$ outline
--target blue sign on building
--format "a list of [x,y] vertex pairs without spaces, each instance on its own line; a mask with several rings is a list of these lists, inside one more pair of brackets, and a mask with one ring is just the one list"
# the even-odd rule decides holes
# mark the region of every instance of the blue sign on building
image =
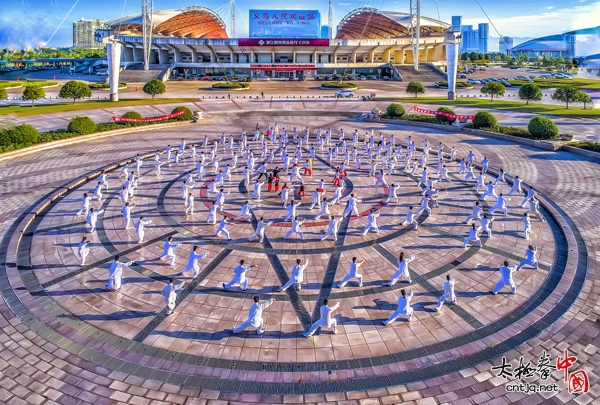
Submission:
[[249,34],[250,38],[320,38],[321,25],[320,12],[316,10],[249,10]]

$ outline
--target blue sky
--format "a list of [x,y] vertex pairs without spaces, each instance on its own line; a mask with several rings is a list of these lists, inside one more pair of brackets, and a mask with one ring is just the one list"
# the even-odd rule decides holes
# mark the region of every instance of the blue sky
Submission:
[[[101,18],[112,19],[139,12],[141,0],[0,0],[0,47],[11,47],[15,48],[34,47],[43,44],[57,31],[48,46],[72,46],[72,21],[82,18]],[[600,0],[569,0],[565,1],[553,0],[538,1],[532,0],[480,0],[481,4],[500,33],[505,36],[534,37],[553,34],[578,28],[585,28],[600,25]],[[327,21],[327,0],[292,0],[283,7],[281,2],[272,0],[255,1],[237,0],[236,23],[237,37],[244,37],[248,36],[248,10],[252,8],[265,9],[312,9],[321,10],[323,24]],[[440,18],[449,23],[451,15],[463,15],[463,24],[475,24],[488,21],[475,0],[437,0]],[[384,10],[407,12],[409,0],[396,1],[336,0],[334,4],[334,26],[348,12],[358,7],[374,7]],[[226,1],[210,0],[155,0],[155,9],[167,9],[182,8],[194,5],[202,5],[216,10],[225,8]],[[437,18],[436,0],[422,0],[422,15]],[[58,27],[76,1],[77,3],[60,28]],[[490,36],[495,37],[499,35],[490,26]],[[228,24],[228,15],[221,14]]]

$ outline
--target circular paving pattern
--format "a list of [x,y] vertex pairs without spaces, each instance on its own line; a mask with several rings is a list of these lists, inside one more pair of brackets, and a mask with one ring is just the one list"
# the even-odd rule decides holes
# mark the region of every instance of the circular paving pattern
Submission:
[[[458,162],[446,162],[453,182],[439,182],[439,207],[418,217],[419,229],[401,225],[409,206],[418,207],[422,189],[416,185],[418,179],[399,169],[387,180],[400,185],[398,202],[386,203],[387,189],[375,187],[365,171],[349,170],[344,198],[352,191],[359,199],[360,216],[343,219],[337,240],[319,241],[329,222],[313,219],[318,209],[310,210],[311,194],[320,178],[330,185],[334,170],[325,160],[326,153],[319,149],[312,176],[305,176],[307,193],[297,211],[306,221],[303,240],[282,238],[289,229],[280,197],[263,189],[263,202],[254,202],[253,215],[273,222],[263,242],[248,242],[256,227],[256,220],[240,220],[230,227],[232,242],[214,236],[216,226],[205,223],[211,199],[206,196],[206,185],[212,174],[195,184],[196,208],[193,216],[185,216],[180,187],[186,173],[196,166],[190,158],[164,166],[161,178],[154,176],[149,152],[135,194],[134,219],[142,215],[154,221],[146,227],[145,241],[139,245],[133,227],[125,231],[117,192],[123,183],[117,178],[122,161],[107,165],[110,188],[101,204],[93,202],[92,207],[104,210],[95,233],[90,234],[83,218],[76,216],[83,192],[91,192],[97,181],[97,169],[79,180],[53,191],[19,217],[5,237],[8,264],[2,291],[7,302],[21,309],[16,313],[43,337],[59,337],[61,347],[95,363],[127,374],[189,387],[245,393],[292,394],[360,390],[424,380],[475,365],[517,347],[550,326],[569,308],[581,289],[586,273],[587,254],[579,233],[561,209],[541,195],[543,222],[533,220],[530,240],[523,239],[521,197],[512,197],[508,216],[495,216],[492,238],[482,237],[483,247],[461,248],[469,226],[463,222],[481,196],[458,172]],[[200,274],[194,279],[182,277],[187,282],[179,296],[174,314],[167,316],[160,292],[170,277],[181,275],[193,245],[210,255],[201,261]],[[506,288],[494,297],[488,293],[499,279],[498,266],[507,259],[514,265],[521,261],[529,243],[538,246],[539,270],[526,267],[514,275],[518,294],[512,295]],[[264,314],[267,331],[260,336],[251,328],[234,336],[230,329],[245,320],[253,296],[278,299]],[[307,340],[302,335],[318,317],[318,303],[324,298],[339,302],[337,335],[324,331]],[[224,212],[236,216],[249,195],[239,171],[224,185],[229,194]],[[401,288],[414,290],[412,323],[399,320],[386,327],[380,324],[394,311]],[[125,269],[121,294],[105,291],[109,265],[116,254],[135,264]],[[230,281],[233,269],[241,259],[259,266],[250,272],[248,291],[221,289],[221,283]],[[395,271],[399,251],[417,256],[411,267],[412,282],[385,286]],[[456,279],[457,305],[447,305],[442,312],[433,312],[446,275],[451,272]],[[309,260],[301,292],[291,288],[280,294],[277,288],[286,282],[297,258]],[[334,288],[348,271],[352,256],[366,261],[362,268],[364,288],[351,281],[344,289]],[[158,259],[168,235],[181,244],[174,267]],[[370,207],[380,208],[379,232],[361,236]],[[86,266],[80,266],[76,253],[83,234],[93,239]],[[231,150],[220,150],[221,166],[231,161]],[[331,207],[333,215],[342,214],[345,203]],[[354,122],[340,122],[348,134],[354,129]],[[404,145],[403,132],[393,131]],[[438,139],[431,135],[428,141],[436,146]],[[332,197],[333,188],[326,186],[327,196]],[[429,156],[430,166],[436,162],[436,155]]]

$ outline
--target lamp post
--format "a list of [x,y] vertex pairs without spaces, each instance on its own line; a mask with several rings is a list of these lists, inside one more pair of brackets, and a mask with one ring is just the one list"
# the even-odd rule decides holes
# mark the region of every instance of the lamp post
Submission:
[[378,80],[382,79],[381,78],[381,71],[382,71],[381,69],[377,69],[378,75]]

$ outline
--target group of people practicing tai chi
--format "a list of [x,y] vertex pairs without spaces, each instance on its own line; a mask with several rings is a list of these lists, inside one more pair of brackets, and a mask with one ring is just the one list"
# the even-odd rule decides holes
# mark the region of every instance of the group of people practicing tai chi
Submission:
[[[206,166],[213,165],[213,176],[207,186],[205,196],[217,195],[210,205],[206,222],[216,225],[217,213],[223,214],[215,236],[225,235],[227,240],[231,240],[227,225],[235,221],[252,219],[255,206],[251,201],[261,202],[262,176],[268,183],[268,191],[277,191],[286,211],[285,222],[291,221],[291,226],[284,239],[296,234],[303,240],[302,225],[306,222],[296,213],[300,203],[293,198],[305,196],[305,184],[299,168],[305,152],[303,145],[309,148],[303,176],[312,176],[315,159],[324,160],[333,170],[334,198],[324,197],[326,185],[323,178],[317,183],[309,209],[320,208],[314,218],[317,222],[323,215],[329,219],[327,231],[319,238],[322,242],[330,235],[337,241],[341,220],[349,215],[360,216],[357,204],[361,201],[351,192],[342,215],[337,217],[331,213],[330,207],[341,202],[345,188],[344,176],[348,176],[348,168],[352,162],[357,173],[361,173],[361,164],[370,164],[369,176],[375,177],[375,186],[389,189],[384,203],[389,203],[393,198],[397,204],[399,185],[387,181],[386,176],[397,174],[396,164],[404,160],[404,170],[413,175],[422,168],[417,186],[423,186],[419,210],[410,206],[402,225],[412,225],[414,230],[418,229],[418,217],[424,212],[430,215],[441,197],[435,184],[444,181],[452,182],[446,163],[456,162],[456,147],[446,154],[442,142],[437,147],[437,180],[427,167],[431,148],[425,139],[420,158],[416,158],[417,148],[409,135],[405,148],[395,142],[394,135],[387,138],[380,134],[376,140],[373,129],[365,134],[363,142],[359,142],[358,131],[354,131],[348,143],[342,128],[339,133],[339,141],[331,148],[332,129],[316,131],[316,139],[321,151],[327,146],[326,160],[318,157],[316,148],[309,143],[310,131],[306,127],[303,137],[295,127],[291,134],[277,125],[268,127],[265,133],[260,132],[258,125],[252,140],[261,145],[263,163],[259,165],[244,131],[236,142],[233,135],[223,135],[211,144],[205,135],[204,142],[188,145],[183,138],[177,150],[168,145],[165,151],[157,150],[154,154],[155,175],[161,176],[161,155],[166,154],[166,163],[175,162],[178,166],[188,149],[191,161],[196,162],[196,172],[188,171],[180,189],[185,216],[194,215],[194,197],[191,190],[206,177]],[[474,203],[471,215],[464,222],[471,226],[462,246],[466,249],[471,241],[482,247],[480,236],[484,230],[488,238],[492,237],[493,214],[500,210],[506,217],[509,198],[499,191],[502,183],[508,184],[504,172],[500,170],[495,181],[485,182],[488,172],[489,161],[484,157],[476,176],[474,156],[471,150],[466,158],[460,159],[458,175],[465,174],[464,181],[475,180],[475,191],[486,190],[480,198],[484,203],[489,197],[496,203],[485,212],[480,201]],[[243,204],[240,214],[234,218],[223,213],[229,193],[224,190],[225,181],[231,181],[240,157],[247,160],[242,174],[244,186],[249,187],[254,173],[258,172],[250,198]],[[124,228],[128,229],[132,221],[132,212],[136,205],[133,201],[144,158],[138,154],[135,159],[135,171],[126,163],[118,176],[126,179],[118,195],[123,203],[122,210]],[[524,193],[521,179],[515,176],[507,196],[518,194],[525,196],[519,207],[529,207],[523,214],[523,237],[528,238],[531,231],[530,213],[543,222],[536,191],[530,186]],[[84,215],[92,234],[103,209],[96,210],[90,205],[94,199],[101,203],[104,192],[108,191],[108,174],[104,171],[100,174],[92,196],[85,192],[79,215]],[[538,267],[536,247],[529,245],[525,259],[517,266],[510,266],[506,260],[499,269],[500,278],[491,293],[496,294],[505,286],[509,286],[513,294],[517,292],[512,274],[526,265]],[[261,303],[259,297],[255,296],[246,321],[232,329],[235,334],[252,325],[260,335],[266,330],[261,313],[276,300],[272,298]],[[338,324],[332,314],[341,304],[330,305],[325,298],[320,306],[320,317],[303,336],[311,336],[320,328],[331,328],[336,334]],[[401,288],[397,310],[382,324],[387,325],[402,317],[412,320],[413,314],[411,303],[413,292]],[[249,288],[247,273],[257,265],[248,265],[243,260],[233,269],[234,277],[222,286],[226,291],[238,284],[244,292]],[[121,290],[123,269],[135,263],[121,261],[117,254],[109,270],[108,290],[117,291]],[[301,291],[308,260],[297,259],[290,278],[278,290],[284,292],[293,286],[297,291]],[[185,284],[171,278],[161,293],[167,306],[166,315],[171,314],[175,308],[177,295]],[[398,258],[398,267],[386,286],[394,286],[402,276],[411,284],[409,263],[415,259],[414,254],[407,258],[402,251]],[[455,278],[448,274],[435,310],[440,311],[446,301],[456,305]],[[199,273],[199,261],[209,255],[198,251],[198,246],[193,246],[182,274],[197,277]],[[363,287],[363,277],[358,270],[364,262],[353,256],[348,272],[337,286],[343,289],[352,278],[358,279],[358,287]],[[168,258],[172,267],[176,260],[175,250],[181,245],[170,236],[165,242],[161,260]],[[367,215],[367,224],[361,233],[364,237],[369,231],[380,232],[377,222],[380,212],[371,208]],[[266,228],[272,224],[261,216],[257,221],[254,234],[248,240],[264,242]],[[141,215],[134,226],[138,243],[143,243],[146,226],[153,222]],[[85,265],[92,240],[84,236],[78,248],[81,266]],[[232,152],[231,163],[220,169],[219,144]],[[282,171],[291,172],[289,183],[279,188]],[[283,168],[268,169],[268,163],[272,163],[280,155]],[[291,154],[287,149],[290,143],[295,143],[295,150]],[[340,162],[338,167],[332,164],[337,158]],[[203,147],[204,151],[197,153],[197,146]],[[233,151],[237,142],[238,152]]]

